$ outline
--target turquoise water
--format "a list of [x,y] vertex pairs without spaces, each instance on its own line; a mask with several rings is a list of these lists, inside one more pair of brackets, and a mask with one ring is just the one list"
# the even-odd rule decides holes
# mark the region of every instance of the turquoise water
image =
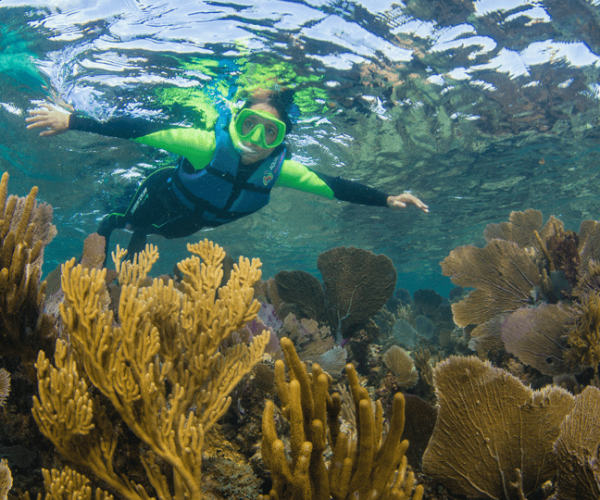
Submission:
[[[40,199],[53,205],[58,235],[46,250],[44,273],[81,251],[84,237],[95,230],[102,216],[132,195],[141,181],[159,165],[171,164],[174,158],[165,153],[121,140],[74,132],[49,139],[25,129],[26,112],[42,101],[65,102],[98,118],[128,114],[193,125],[199,119],[194,99],[201,95],[218,98],[236,85],[278,81],[299,89],[297,124],[290,141],[295,159],[325,173],[350,178],[395,194],[408,189],[431,206],[429,215],[412,208],[397,212],[327,200],[288,190],[275,190],[269,207],[249,218],[181,240],[148,239],[159,246],[163,272],[187,254],[184,242],[209,237],[232,253],[261,258],[266,277],[282,270],[301,269],[315,274],[318,253],[337,246],[356,246],[390,256],[399,273],[398,285],[409,289],[434,288],[443,294],[451,285],[440,273],[439,263],[455,246],[482,243],[484,226],[507,220],[511,211],[533,208],[562,219],[568,228],[577,229],[582,219],[599,219],[599,100],[600,8],[595,1],[385,1],[248,1],[225,2],[173,1],[3,1],[0,5],[0,168],[11,173],[9,192],[22,195],[38,184]],[[129,235],[122,233],[114,241],[125,245]]]

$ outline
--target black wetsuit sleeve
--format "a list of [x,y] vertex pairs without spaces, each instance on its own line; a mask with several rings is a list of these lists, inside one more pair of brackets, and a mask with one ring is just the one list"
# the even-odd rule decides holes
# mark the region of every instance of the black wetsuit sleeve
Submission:
[[70,115],[69,122],[69,129],[94,133],[106,136],[116,137],[126,139],[135,139],[172,127],[169,125],[158,123],[143,119],[126,117],[113,118],[103,122],[94,119],[76,112]]
[[342,201],[366,205],[387,207],[387,199],[389,195],[374,188],[352,181],[347,180],[340,177],[334,177],[312,170],[332,191],[335,198]]

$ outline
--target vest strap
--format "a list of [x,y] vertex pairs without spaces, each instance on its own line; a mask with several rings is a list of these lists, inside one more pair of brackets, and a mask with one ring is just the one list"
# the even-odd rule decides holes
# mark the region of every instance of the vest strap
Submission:
[[246,212],[232,211],[219,208],[214,206],[205,200],[201,200],[197,198],[185,187],[177,176],[173,176],[172,188],[174,193],[181,202],[189,209],[197,213],[202,214],[206,212],[216,215],[219,219],[232,220],[232,221],[256,212],[256,210]]

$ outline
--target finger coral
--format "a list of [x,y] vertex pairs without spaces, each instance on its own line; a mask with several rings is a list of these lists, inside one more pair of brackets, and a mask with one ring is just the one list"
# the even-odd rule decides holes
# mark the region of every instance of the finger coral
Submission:
[[565,390],[551,386],[539,391],[533,391],[507,372],[477,358],[452,356],[435,367],[434,380],[439,408],[436,426],[423,458],[423,470],[455,493],[473,497],[483,497],[498,500],[522,499],[555,475],[559,466],[552,452],[554,443],[558,437],[561,423],[574,406],[574,398]]
[[[264,499],[343,500],[352,498],[391,499],[410,498],[414,485],[414,473],[407,474],[406,450],[409,442],[400,440],[404,424],[404,397],[398,393],[394,399],[393,414],[387,435],[383,432],[384,426],[382,405],[378,402],[374,411],[366,389],[360,386],[356,372],[350,363],[346,369],[356,410],[357,437],[351,441],[341,430],[338,418],[341,408],[340,394],[328,395],[330,380],[317,364],[313,366],[311,375],[297,356],[292,342],[285,337],[281,342],[289,369],[289,383],[285,377],[285,368],[282,359],[275,363],[278,394],[283,404],[283,414],[289,419],[291,427],[290,451],[291,459],[287,458],[283,441],[277,437],[274,420],[274,404],[268,400],[263,417],[262,456],[272,473],[273,489]],[[325,462],[323,454],[327,446],[327,437],[333,453],[329,467]],[[420,500],[423,493],[423,486],[416,486],[412,500]]]
[[[140,287],[158,256],[155,247],[148,247],[132,261],[120,262],[125,253],[118,250],[114,257],[121,286],[117,325],[107,305],[107,292],[104,277],[106,270],[85,269],[72,260],[63,265],[62,285],[66,299],[60,310],[71,344],[57,341],[54,367],[42,350],[37,361],[39,397],[34,398],[33,414],[39,427],[65,458],[88,470],[124,498],[135,500],[152,498],[144,488],[114,470],[113,459],[117,444],[116,426],[127,425],[142,443],[139,457],[157,497],[163,499],[202,499],[201,471],[204,436],[227,410],[231,401],[229,395],[239,381],[259,362],[269,338],[268,332],[255,336],[250,346],[240,344],[224,349],[220,348],[233,332],[255,318],[260,305],[253,297],[253,285],[260,277],[260,261],[240,258],[225,285],[221,286],[225,253],[222,248],[206,240],[187,248],[194,255],[177,264],[183,277],[183,292],[170,283],[155,279],[150,286]],[[91,385],[111,404],[123,423],[110,421],[105,405]]]

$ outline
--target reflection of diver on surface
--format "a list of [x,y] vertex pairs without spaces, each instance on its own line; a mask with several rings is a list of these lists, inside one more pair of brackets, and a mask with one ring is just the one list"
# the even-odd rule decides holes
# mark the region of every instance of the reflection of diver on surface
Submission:
[[254,213],[269,202],[272,187],[287,187],[327,197],[359,204],[400,208],[412,203],[427,213],[429,208],[420,200],[408,192],[393,197],[375,189],[350,181],[315,172],[295,161],[286,158],[285,136],[291,131],[292,125],[287,109],[291,103],[291,93],[287,91],[280,92],[260,91],[253,94],[234,118],[225,106],[220,106],[218,120],[213,130],[166,126],[141,119],[117,118],[101,122],[77,113],[71,113],[46,105],[31,111],[27,120],[29,128],[45,127],[40,136],[55,135],[70,130],[79,130],[128,139],[181,155],[177,167],[163,168],[150,175],[141,185],[125,213],[112,213],[102,220],[98,232],[108,240],[113,230],[125,228],[134,231],[127,249],[130,256],[144,248],[147,234],[157,234],[167,238],[178,238],[190,235],[205,227],[215,227]]

